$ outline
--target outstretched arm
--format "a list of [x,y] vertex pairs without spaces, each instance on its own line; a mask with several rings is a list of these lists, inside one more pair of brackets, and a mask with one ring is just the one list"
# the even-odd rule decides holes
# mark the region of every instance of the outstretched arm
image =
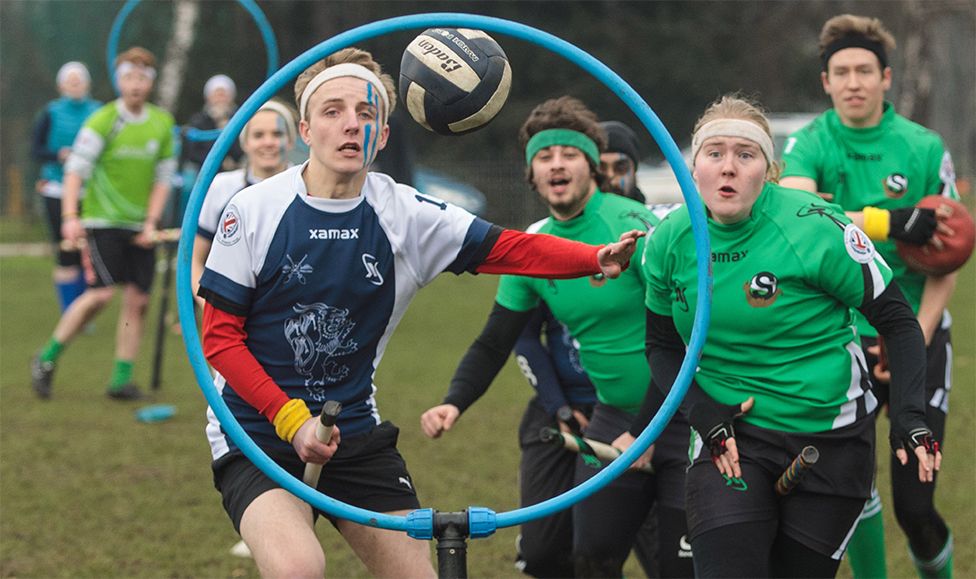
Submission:
[[567,279],[603,273],[610,278],[616,278],[626,269],[636,248],[636,241],[646,233],[635,230],[623,234],[619,241],[603,246],[594,246],[545,234],[531,234],[510,230],[502,230],[487,255],[475,269],[477,273],[500,274],[510,274],[553,279]]

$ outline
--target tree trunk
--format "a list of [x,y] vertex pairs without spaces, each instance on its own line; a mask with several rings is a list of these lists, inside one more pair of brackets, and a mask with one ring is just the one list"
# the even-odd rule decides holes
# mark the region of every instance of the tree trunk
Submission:
[[199,0],[178,0],[175,5],[173,15],[173,33],[166,47],[164,61],[157,86],[159,95],[158,104],[163,108],[169,111],[174,111],[179,98],[186,73],[188,55],[195,41],[196,35],[196,25],[199,15]]

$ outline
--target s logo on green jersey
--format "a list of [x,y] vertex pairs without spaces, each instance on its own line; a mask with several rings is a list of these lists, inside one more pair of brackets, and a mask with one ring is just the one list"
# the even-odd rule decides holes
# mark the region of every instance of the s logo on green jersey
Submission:
[[905,175],[898,173],[894,173],[884,178],[883,185],[886,196],[890,198],[897,199],[903,197],[906,193],[908,189],[908,179]]
[[778,285],[778,280],[774,274],[770,272],[760,272],[753,276],[751,280],[743,285],[746,296],[747,302],[751,307],[762,308],[767,307],[773,304],[782,292]]

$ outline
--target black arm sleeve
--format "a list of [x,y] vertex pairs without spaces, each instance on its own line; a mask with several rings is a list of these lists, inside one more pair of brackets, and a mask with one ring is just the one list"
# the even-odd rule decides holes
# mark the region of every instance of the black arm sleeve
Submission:
[[[629,431],[632,435],[637,436],[645,429],[662,404],[665,396],[670,390],[678,374],[685,355],[686,347],[676,328],[672,317],[659,315],[647,310],[647,317],[645,346],[653,377],[652,382],[641,408],[634,420]],[[696,404],[716,404],[693,380],[680,407],[682,414],[687,418]]]
[[899,435],[904,436],[914,428],[925,427],[925,385],[926,359],[924,337],[916,317],[896,283],[891,282],[882,294],[875,299],[861,306],[859,310],[884,339],[888,354],[888,361],[891,374],[890,397],[890,415],[893,428],[897,427]]
[[455,405],[462,413],[472,404],[485,393],[505,363],[523,328],[533,311],[521,312],[512,311],[496,303],[481,333],[464,355],[452,379],[450,388],[442,403]]
[[33,159],[40,162],[58,161],[58,152],[47,149],[47,141],[50,128],[50,113],[45,109],[36,121],[32,132],[30,154]]

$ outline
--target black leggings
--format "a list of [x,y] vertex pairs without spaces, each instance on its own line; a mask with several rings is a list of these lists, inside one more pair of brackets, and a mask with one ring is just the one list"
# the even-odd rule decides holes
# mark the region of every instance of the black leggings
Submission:
[[703,533],[691,541],[694,558],[695,576],[699,578],[749,577],[816,578],[835,576],[840,562],[813,550],[777,531],[778,523],[774,520],[727,525]]

